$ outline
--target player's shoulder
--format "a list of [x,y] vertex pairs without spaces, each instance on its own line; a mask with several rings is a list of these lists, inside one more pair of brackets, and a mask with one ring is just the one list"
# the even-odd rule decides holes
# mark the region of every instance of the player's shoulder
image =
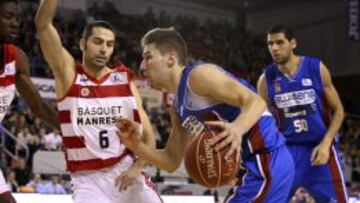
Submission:
[[8,56],[15,58],[18,54],[19,52],[23,54],[24,54],[24,51],[20,48],[14,44],[10,43],[6,43],[5,45],[4,43],[4,50]]
[[133,71],[131,69],[121,62],[116,62],[116,63],[110,66],[110,68],[114,70],[115,71],[125,72],[129,72],[129,73],[133,74]]
[[276,63],[272,62],[274,63],[272,63],[268,65],[263,68],[263,73],[259,79],[265,79],[266,81],[270,81],[278,77],[279,75],[279,73]]
[[310,71],[315,71],[315,73],[318,72],[322,63],[321,59],[317,57],[309,56],[302,56],[303,60],[303,62],[302,62],[306,68]]
[[185,71],[188,72],[190,80],[195,80],[202,79],[206,80],[210,79],[212,75],[216,75],[222,72],[224,72],[224,69],[221,67],[215,64],[211,63],[196,63],[191,65],[191,64],[187,66],[188,70]]
[[302,56],[303,60],[313,62],[319,62],[322,60],[320,58],[313,56]]

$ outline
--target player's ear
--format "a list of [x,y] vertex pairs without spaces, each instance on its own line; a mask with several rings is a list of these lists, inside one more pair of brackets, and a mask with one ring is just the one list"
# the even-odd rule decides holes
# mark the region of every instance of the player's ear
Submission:
[[79,42],[79,46],[82,52],[83,50],[84,52],[85,45],[85,41],[82,37]]
[[291,46],[294,50],[297,46],[297,42],[295,38],[293,39],[291,39],[290,44],[291,42]]
[[168,58],[167,62],[167,66],[170,67],[174,66],[176,62],[176,54],[174,52],[170,52]]

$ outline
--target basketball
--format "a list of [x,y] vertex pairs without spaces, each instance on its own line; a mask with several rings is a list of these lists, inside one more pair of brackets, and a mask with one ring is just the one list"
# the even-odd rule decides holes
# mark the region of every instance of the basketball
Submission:
[[218,152],[217,153],[211,145],[211,141],[216,135],[217,131],[213,130],[206,130],[199,135],[192,138],[192,139],[188,144],[185,151],[185,167],[190,177],[197,183],[206,187],[211,188],[222,186],[230,183],[237,174],[239,168],[239,164],[235,153],[230,157],[227,160],[224,158],[227,151],[227,147]]

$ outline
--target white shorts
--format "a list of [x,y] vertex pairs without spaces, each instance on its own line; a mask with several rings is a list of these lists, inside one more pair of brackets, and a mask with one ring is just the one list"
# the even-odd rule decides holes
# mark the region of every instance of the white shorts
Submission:
[[0,170],[0,194],[7,192],[11,192],[10,191],[8,184],[7,185],[1,169]]
[[161,203],[162,201],[155,187],[154,183],[151,182],[150,177],[144,173],[138,177],[138,182],[130,186],[124,191],[119,192],[118,188],[115,185],[115,180],[121,173],[129,168],[133,162],[133,160],[130,156],[126,156],[118,163],[111,167],[89,172],[80,172],[71,174],[71,181],[73,193],[73,199],[75,203]]

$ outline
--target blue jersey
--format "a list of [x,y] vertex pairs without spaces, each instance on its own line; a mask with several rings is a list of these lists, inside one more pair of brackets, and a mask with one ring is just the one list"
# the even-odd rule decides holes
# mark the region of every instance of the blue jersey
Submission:
[[[197,68],[200,63],[195,63],[187,66],[183,71],[177,93],[174,100],[174,105],[177,112],[180,117],[182,127],[195,136],[204,130],[204,121],[217,120],[228,122],[233,122],[242,111],[239,107],[217,102],[215,99],[208,97],[201,96],[192,91],[189,85],[188,80],[189,75],[194,68]],[[276,122],[271,113],[266,111],[261,118],[249,131],[244,137],[242,142],[243,160],[245,160],[250,155],[255,153],[265,151],[263,152],[272,151],[285,143],[285,138],[277,131]],[[251,85],[242,79],[235,79],[240,83],[252,90],[255,91]],[[227,74],[233,77],[229,72],[223,71]]]
[[280,71],[276,64],[271,65],[265,69],[265,75],[267,83],[267,91],[269,100],[277,116],[279,129],[283,133],[287,140],[287,143],[311,143],[316,144],[320,142],[327,131],[330,115],[330,109],[326,100],[320,72],[320,60],[315,58],[306,57],[302,57],[299,66],[298,71],[293,77],[289,78]]

